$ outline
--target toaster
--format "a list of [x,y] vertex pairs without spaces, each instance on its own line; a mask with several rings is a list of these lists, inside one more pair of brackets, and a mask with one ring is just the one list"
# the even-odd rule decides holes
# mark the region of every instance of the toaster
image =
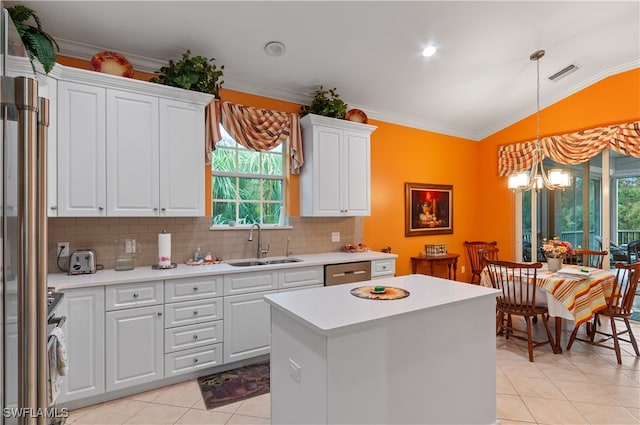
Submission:
[[68,275],[89,274],[96,273],[96,255],[95,250],[91,249],[82,249],[74,252],[71,256],[69,262],[69,268]]

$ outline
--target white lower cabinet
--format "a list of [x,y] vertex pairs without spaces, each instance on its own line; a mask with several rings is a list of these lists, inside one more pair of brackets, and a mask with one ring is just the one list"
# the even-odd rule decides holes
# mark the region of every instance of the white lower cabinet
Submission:
[[57,310],[57,315],[68,317],[62,327],[65,334],[68,360],[70,366],[67,374],[64,378],[62,391],[57,400],[62,403],[105,393],[105,340],[104,336],[105,328],[105,305],[104,286],[96,287],[64,290],[64,297]]
[[392,259],[375,260],[371,261],[371,278],[372,280],[390,277],[395,277],[395,259],[391,258]]
[[164,374],[165,378],[216,366],[221,365],[223,361],[223,297],[223,275],[169,280],[165,281],[164,362]]
[[164,333],[163,316],[163,305],[152,306],[106,312],[106,390],[111,391],[157,380],[163,378],[164,345],[163,340]]
[[224,296],[224,362],[227,363],[270,353],[270,308],[263,297],[268,294],[276,293],[277,291],[262,292],[229,296]]

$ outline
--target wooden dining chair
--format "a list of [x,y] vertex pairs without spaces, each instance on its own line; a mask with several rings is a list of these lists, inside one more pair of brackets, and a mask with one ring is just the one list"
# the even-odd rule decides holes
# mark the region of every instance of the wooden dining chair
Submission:
[[[536,302],[536,293],[541,290],[536,287],[537,270],[542,267],[542,263],[518,263],[496,260],[495,261],[485,255],[484,259],[491,282],[493,288],[500,290],[502,294],[497,297],[496,331],[507,338],[512,337],[527,341],[528,347],[529,360],[533,363],[533,348],[549,343],[555,354],[556,348],[548,322],[548,308]],[[539,316],[540,315],[546,331],[547,341],[534,341],[532,337],[532,318]],[[513,316],[522,316],[525,320],[526,328],[519,327],[514,323]]]
[[636,241],[629,242],[627,246],[627,262],[631,264],[638,262],[640,262],[640,240],[636,240]]
[[465,241],[464,244],[469,258],[471,269],[472,274],[470,283],[474,283],[479,284],[481,279],[481,274],[483,266],[479,252],[480,248],[481,249],[497,248],[497,242],[495,241],[490,242],[480,241]]
[[578,265],[600,269],[602,269],[603,261],[605,257],[609,255],[608,251],[598,251],[582,249],[575,249],[572,256],[568,258],[570,264]]
[[[629,319],[633,313],[632,307],[640,276],[640,262],[632,264],[627,264],[620,262],[615,263],[616,270],[616,280],[612,289],[611,295],[606,298],[607,305],[605,309],[601,310],[594,314],[593,321],[588,331],[588,339],[582,339],[577,337],[577,335],[580,325],[575,327],[570,337],[567,347],[568,352],[576,339],[602,347],[612,349],[615,351],[618,364],[622,364],[619,340],[631,343],[637,356],[640,356],[638,345],[630,326]],[[610,318],[611,333],[597,330],[599,316],[606,316]],[[622,319],[627,329],[620,331],[616,328],[616,319]],[[603,343],[611,339],[613,340],[613,346]],[[628,333],[629,339],[623,339],[620,336]],[[604,337],[595,341],[595,335],[601,335]]]

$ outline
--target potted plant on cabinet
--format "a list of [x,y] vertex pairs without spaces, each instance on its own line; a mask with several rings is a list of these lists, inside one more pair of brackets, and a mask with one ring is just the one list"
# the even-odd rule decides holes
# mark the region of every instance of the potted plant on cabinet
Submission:
[[[48,74],[55,64],[56,56],[59,49],[57,42],[50,35],[43,31],[40,20],[34,10],[23,5],[15,5],[7,9],[10,16],[25,47],[32,65],[35,74],[36,71],[33,61],[35,58],[42,64],[44,71]],[[36,27],[26,23],[31,17],[36,22]]]
[[170,60],[167,66],[161,67],[157,77],[150,79],[151,82],[182,88],[189,90],[212,94],[219,99],[219,91],[223,83],[220,79],[223,75],[224,64],[218,68],[213,62],[216,59],[208,59],[202,56],[198,56],[190,57],[191,53],[188,49],[182,56],[182,59],[176,62]]
[[336,88],[325,90],[320,85],[320,88],[316,93],[310,106],[302,105],[300,115],[303,116],[309,114],[313,114],[336,118],[344,119],[347,111],[347,104],[340,98]]

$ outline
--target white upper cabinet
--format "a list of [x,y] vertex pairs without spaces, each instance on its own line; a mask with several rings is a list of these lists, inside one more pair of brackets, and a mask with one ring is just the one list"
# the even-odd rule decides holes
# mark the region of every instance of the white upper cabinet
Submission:
[[106,216],[106,173],[105,92],[104,88],[83,84],[61,81],[58,86],[58,216]]
[[160,215],[175,216],[203,216],[205,205],[205,174],[204,161],[205,119],[202,105],[186,102],[160,99]]
[[157,215],[159,204],[159,132],[158,97],[107,89],[107,185],[108,191],[107,216],[146,216]]
[[211,95],[100,73],[63,67],[58,87],[58,216],[204,216],[204,180],[205,106],[213,99]]
[[363,216],[370,215],[370,136],[376,127],[368,125],[310,114],[301,119],[304,158],[305,162],[300,175],[300,215],[305,216]]

